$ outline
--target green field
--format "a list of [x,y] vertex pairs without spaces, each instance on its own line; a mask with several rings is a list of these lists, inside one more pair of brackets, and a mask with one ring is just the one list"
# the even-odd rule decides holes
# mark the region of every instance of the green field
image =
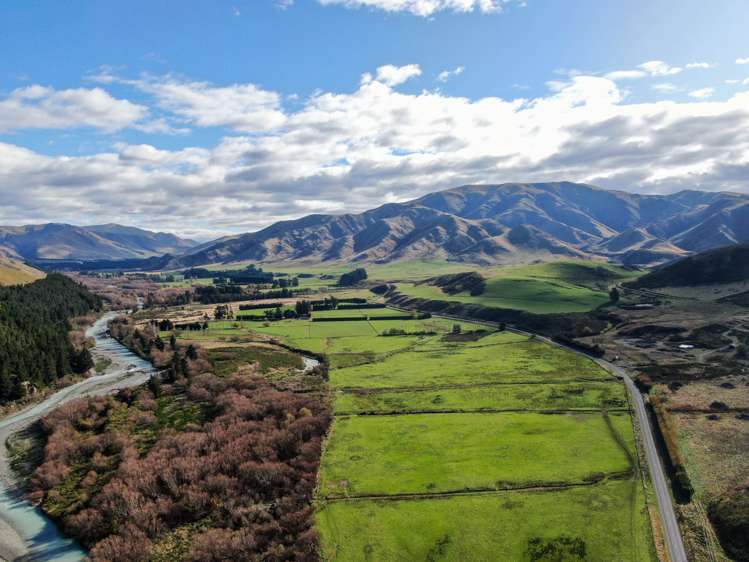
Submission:
[[[625,473],[631,469],[629,457],[613,436],[601,413],[556,415],[513,413],[426,414],[393,416],[358,416],[337,418],[319,476],[322,496],[343,496],[451,492],[469,490],[485,490],[532,486],[538,483],[582,483],[600,474]],[[633,450],[630,414],[610,414],[611,425]]]
[[[397,562],[424,561],[529,561],[538,560],[643,561],[656,560],[652,551],[648,518],[639,481],[623,480],[555,491],[519,491],[420,499],[376,501],[343,501],[327,503],[318,513],[318,529],[322,536],[326,559],[340,562],[365,560]],[[564,548],[564,538],[573,539],[575,545],[584,544],[585,557],[573,557]],[[541,549],[560,556],[537,557],[539,539]]]
[[[323,557],[328,560],[655,560],[642,485],[633,469],[635,456],[634,435],[624,386],[589,359],[512,332],[472,332],[482,326],[465,324],[459,336],[450,335],[452,322],[436,319],[395,322],[413,332],[436,328],[437,335],[378,337],[383,328],[373,321],[376,331],[369,335],[298,338],[296,333],[285,332],[300,348],[313,344],[328,356],[336,417],[322,460],[318,496],[318,529],[322,535]],[[585,556],[576,558],[564,549],[585,549]]]
[[481,274],[487,279],[485,293],[473,297],[468,292],[451,295],[446,294],[437,286],[428,284],[398,283],[398,291],[409,296],[434,300],[446,300],[491,307],[521,310],[534,313],[559,313],[588,311],[608,302],[608,285],[636,277],[638,273],[607,264],[584,261],[566,261],[533,265],[481,270]]
[[407,390],[393,391],[378,391],[369,389],[357,392],[339,392],[335,401],[335,414],[342,415],[373,413],[455,412],[518,410],[536,411],[541,410],[586,410],[617,409],[627,406],[625,389],[619,382],[609,382],[569,384],[522,384],[496,385],[412,391]]
[[510,333],[496,333],[469,344],[451,344],[433,340],[425,340],[424,344],[406,353],[394,354],[374,363],[333,370],[329,376],[334,387],[357,388],[395,388],[467,385],[527,382],[565,382],[606,380],[611,377],[591,360],[555,347]]

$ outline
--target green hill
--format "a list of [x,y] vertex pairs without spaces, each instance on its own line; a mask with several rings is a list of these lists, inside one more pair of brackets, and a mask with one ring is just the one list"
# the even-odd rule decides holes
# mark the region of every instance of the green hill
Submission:
[[398,284],[398,292],[409,296],[434,300],[453,301],[490,307],[520,310],[539,314],[550,313],[585,312],[608,302],[608,287],[620,281],[634,278],[638,272],[604,263],[580,260],[576,261],[563,261],[523,266],[485,269],[478,272],[484,279],[483,292],[476,294],[477,283],[465,284],[465,290],[456,293],[456,280],[463,280],[461,276],[451,275],[433,278],[423,282],[411,284]]

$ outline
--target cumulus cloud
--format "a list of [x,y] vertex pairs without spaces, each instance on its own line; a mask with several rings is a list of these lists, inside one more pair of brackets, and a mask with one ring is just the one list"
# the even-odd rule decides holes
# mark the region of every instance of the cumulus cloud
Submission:
[[222,126],[241,132],[267,131],[281,127],[286,119],[281,107],[281,97],[278,93],[265,90],[254,84],[237,84],[218,87],[206,82],[186,81],[168,76],[166,77],[155,77],[134,81],[125,81],[155,96],[160,107],[182,118],[185,122],[204,127]]
[[[705,99],[637,103],[629,101],[613,80],[598,76],[578,75],[558,84],[556,91],[534,98],[485,97],[473,100],[432,91],[408,94],[391,86],[410,73],[377,71],[351,92],[320,91],[286,110],[268,96],[271,111],[280,114],[262,127],[238,125],[218,107],[219,121],[239,130],[247,126],[252,133],[230,132],[212,147],[171,150],[149,144],[117,144],[107,151],[86,156],[46,156],[11,143],[0,144],[0,224],[49,220],[75,222],[115,221],[203,236],[254,230],[278,220],[294,218],[313,212],[358,212],[389,201],[402,201],[435,190],[464,184],[568,179],[638,192],[667,192],[683,188],[746,191],[749,181],[749,93],[745,90],[722,102]],[[203,114],[191,114],[209,90],[225,88],[188,81],[178,81],[180,95],[170,98],[155,96],[156,104],[178,110],[182,119],[197,123]],[[242,85],[226,88],[244,92]]]
[[[423,17],[430,16],[441,11],[449,11],[463,13],[477,11],[483,13],[500,13],[504,6],[513,0],[318,0],[319,3],[325,6],[332,5],[338,5],[350,8],[366,8],[377,9],[389,12],[404,12]],[[518,4],[524,6],[524,1]]]
[[745,57],[747,58],[737,58],[735,62],[739,65],[744,65],[749,64],[749,57]]
[[101,88],[82,88],[62,90],[36,85],[13,90],[6,98],[0,98],[0,133],[24,129],[48,129],[93,128],[111,132],[125,128],[137,126],[148,127],[144,121],[149,113],[148,108],[123,99],[117,99]]
[[461,75],[465,70],[465,66],[459,66],[451,70],[444,70],[438,74],[437,79],[440,82],[447,82],[451,77]]
[[[402,66],[386,65],[378,67],[374,80],[392,87],[404,83],[409,80],[422,74],[420,66],[416,64],[411,64]],[[363,85],[373,80],[371,74],[365,74],[362,78]]]
[[714,67],[714,65],[706,62],[692,62],[694,63],[689,63],[685,65],[685,68],[690,69],[709,69]]

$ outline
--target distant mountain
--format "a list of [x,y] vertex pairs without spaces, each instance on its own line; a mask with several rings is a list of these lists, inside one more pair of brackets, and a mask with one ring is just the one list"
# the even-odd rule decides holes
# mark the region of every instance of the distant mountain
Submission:
[[646,288],[690,286],[732,283],[740,282],[749,280],[749,244],[739,244],[710,250],[691,256],[661,267],[631,283],[632,286]]
[[26,260],[67,259],[78,259],[82,260],[146,258],[170,253],[181,254],[197,245],[195,241],[183,239],[171,234],[152,232],[136,228],[112,224],[89,226],[76,226],[65,224],[51,224],[31,225],[15,227],[0,227],[0,255]]
[[406,203],[388,204],[360,214],[312,215],[296,220],[279,222],[260,231],[223,239],[188,252],[172,262],[175,267],[248,260],[266,262],[295,260],[309,262],[342,261],[386,262],[401,259],[445,259],[489,264],[517,260],[518,256],[541,257],[553,255],[580,257],[602,256],[624,264],[653,264],[667,261],[707,249],[749,240],[749,196],[723,192],[715,193],[685,191],[670,195],[640,195],[566,182],[528,184],[471,185],[433,193]]

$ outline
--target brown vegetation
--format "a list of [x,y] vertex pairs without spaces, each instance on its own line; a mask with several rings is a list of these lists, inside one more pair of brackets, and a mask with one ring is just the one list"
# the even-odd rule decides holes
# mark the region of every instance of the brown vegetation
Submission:
[[181,536],[180,556],[167,558],[192,561],[231,560],[317,560],[317,537],[313,527],[312,501],[323,438],[330,424],[330,414],[323,393],[297,393],[274,388],[253,366],[245,366],[229,377],[214,375],[203,349],[160,340],[151,326],[136,327],[129,318],[119,319],[112,325],[112,334],[165,371],[163,380],[155,379],[145,387],[123,391],[115,396],[78,400],[55,411],[41,422],[47,438],[43,462],[33,474],[30,494],[48,513],[60,521],[65,531],[90,548],[92,561],[146,561],[162,555],[166,544]]

